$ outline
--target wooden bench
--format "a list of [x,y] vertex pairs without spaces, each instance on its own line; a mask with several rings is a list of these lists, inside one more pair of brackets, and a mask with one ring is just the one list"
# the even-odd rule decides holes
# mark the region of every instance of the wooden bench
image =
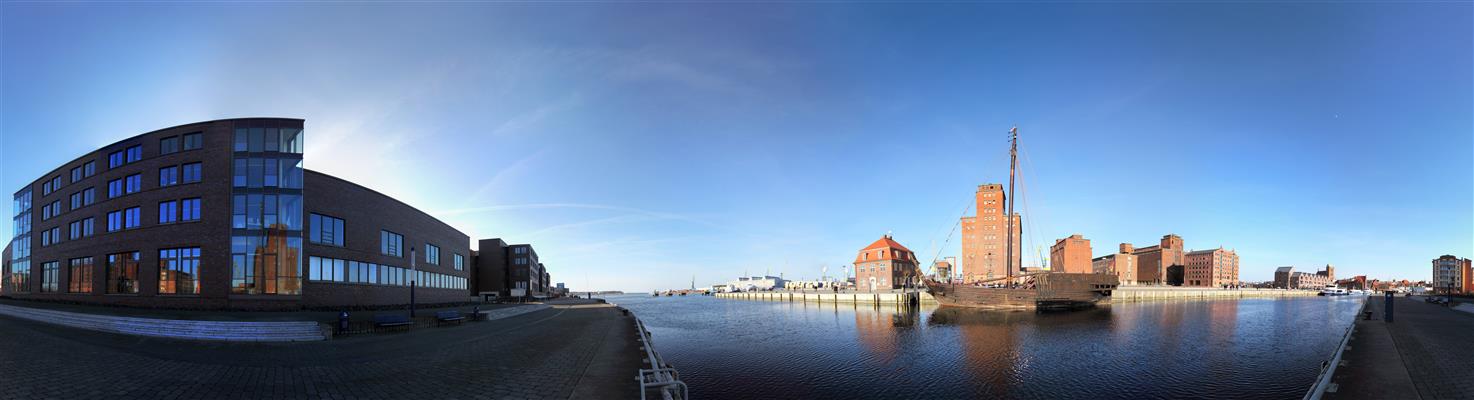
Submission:
[[385,327],[408,326],[413,325],[413,321],[408,318],[408,317],[400,315],[375,315],[373,320],[375,327],[379,327],[381,328]]
[[466,318],[457,311],[441,311],[436,313],[436,317],[437,321],[442,323],[447,322],[455,322],[459,323],[464,321]]

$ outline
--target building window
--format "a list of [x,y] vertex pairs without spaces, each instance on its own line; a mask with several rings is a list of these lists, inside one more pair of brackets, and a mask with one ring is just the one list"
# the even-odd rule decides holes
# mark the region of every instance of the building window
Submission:
[[29,282],[30,272],[30,265],[28,261],[12,261],[10,264],[10,274],[8,282],[9,291],[14,292],[30,292]]
[[387,231],[381,231],[381,253],[387,255],[398,257],[403,257],[402,244],[403,238],[401,235]]
[[425,262],[430,264],[439,265],[439,250],[438,246],[426,243],[425,248]]
[[136,145],[126,149],[126,154],[127,160],[126,162],[130,163],[142,160],[142,152],[141,145]]
[[177,137],[168,137],[160,140],[160,148],[159,150],[161,155],[174,153],[179,151],[180,138],[176,136]]
[[124,229],[129,229],[138,228],[140,225],[140,207],[132,207],[124,210]]
[[122,179],[115,179],[108,182],[108,190],[109,198],[115,198],[120,197],[124,194],[123,189],[124,188]]
[[201,163],[192,163],[184,164],[181,166],[183,174],[183,183],[196,183],[201,181],[202,174]]
[[193,150],[202,148],[202,132],[196,132],[194,133],[190,133],[183,135],[183,150]]
[[111,254],[107,256],[107,294],[136,294],[138,290],[138,265],[140,258],[140,252],[123,253]]
[[44,247],[51,245],[50,236],[50,230],[43,230],[41,233],[41,246]]
[[70,209],[75,210],[83,206],[83,195],[80,191],[70,195]]
[[84,206],[93,204],[95,201],[95,192],[94,188],[89,187],[83,191],[83,204]]
[[196,247],[167,249],[160,250],[159,257],[160,264],[159,289],[159,294],[199,294],[200,249]]
[[41,292],[56,292],[59,288],[59,262],[55,261],[42,263]]
[[75,167],[70,170],[70,182],[75,183],[83,179],[83,170],[81,166]]
[[159,219],[158,223],[163,224],[172,223],[177,221],[178,209],[178,201],[166,201],[159,203],[158,213],[159,215]]
[[159,171],[159,187],[171,186],[179,183],[179,167],[175,166],[161,168]]
[[200,219],[201,211],[201,199],[199,198],[182,199],[180,208],[181,212],[181,221],[197,221]]
[[345,235],[344,226],[344,221],[341,219],[314,213],[310,215],[310,229],[308,238],[311,243],[336,246],[344,246],[343,240]]
[[454,261],[454,269],[459,271],[464,269],[464,258],[462,254],[457,253],[453,255]]
[[96,165],[95,161],[90,161],[83,165],[83,177],[90,177],[94,175],[96,171],[95,165]]
[[108,232],[112,232],[121,230],[123,226],[123,211],[112,211],[107,214],[108,224]]
[[43,196],[49,194],[52,190],[51,183],[52,182],[48,181],[43,183]]
[[111,152],[108,157],[109,163],[109,169],[116,168],[124,164],[124,151]]
[[68,292],[73,293],[92,293],[92,288],[93,266],[93,257],[83,257],[69,260],[69,273]]
[[128,194],[139,192],[141,189],[141,174],[136,174],[125,177],[125,189]]

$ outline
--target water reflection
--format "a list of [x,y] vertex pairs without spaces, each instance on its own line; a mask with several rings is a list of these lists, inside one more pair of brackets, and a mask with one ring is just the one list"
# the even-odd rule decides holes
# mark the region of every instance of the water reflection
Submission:
[[1355,302],[1323,299],[1242,300],[1125,304],[1071,312],[1019,312],[927,307],[909,308],[732,300],[707,297],[660,299],[633,296],[614,300],[640,315],[655,334],[657,349],[680,368],[695,398],[1082,398],[1281,398],[1301,396],[1355,311]]

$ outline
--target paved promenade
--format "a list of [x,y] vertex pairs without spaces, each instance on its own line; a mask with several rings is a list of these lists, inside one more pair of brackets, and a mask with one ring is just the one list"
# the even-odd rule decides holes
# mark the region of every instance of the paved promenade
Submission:
[[1373,311],[1374,321],[1358,320],[1352,338],[1344,355],[1345,365],[1338,368],[1331,381],[1337,385],[1336,392],[1326,394],[1325,399],[1474,399],[1474,315],[1439,306],[1424,303],[1421,298],[1396,297],[1394,307],[1394,323],[1382,322],[1385,300],[1380,296],[1370,296],[1367,310]]
[[281,344],[199,342],[129,336],[79,330],[0,316],[0,399],[64,399],[87,398],[134,399],[309,399],[567,399],[597,393],[599,398],[637,398],[639,394],[634,379],[643,355],[636,341],[633,320],[607,305],[570,300],[546,309],[495,321],[305,343]]

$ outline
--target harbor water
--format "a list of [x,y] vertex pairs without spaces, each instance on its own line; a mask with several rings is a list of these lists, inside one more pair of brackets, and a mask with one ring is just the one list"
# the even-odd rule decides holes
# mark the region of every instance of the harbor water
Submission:
[[1069,312],[993,311],[927,306],[921,308],[735,300],[703,296],[652,297],[630,294],[607,299],[633,311],[645,322],[661,355],[678,369],[696,399],[999,398],[1053,399],[1062,398],[1185,398],[1278,399],[1299,398],[1310,387],[1353,319],[1364,297],[1316,297],[1129,303]]

